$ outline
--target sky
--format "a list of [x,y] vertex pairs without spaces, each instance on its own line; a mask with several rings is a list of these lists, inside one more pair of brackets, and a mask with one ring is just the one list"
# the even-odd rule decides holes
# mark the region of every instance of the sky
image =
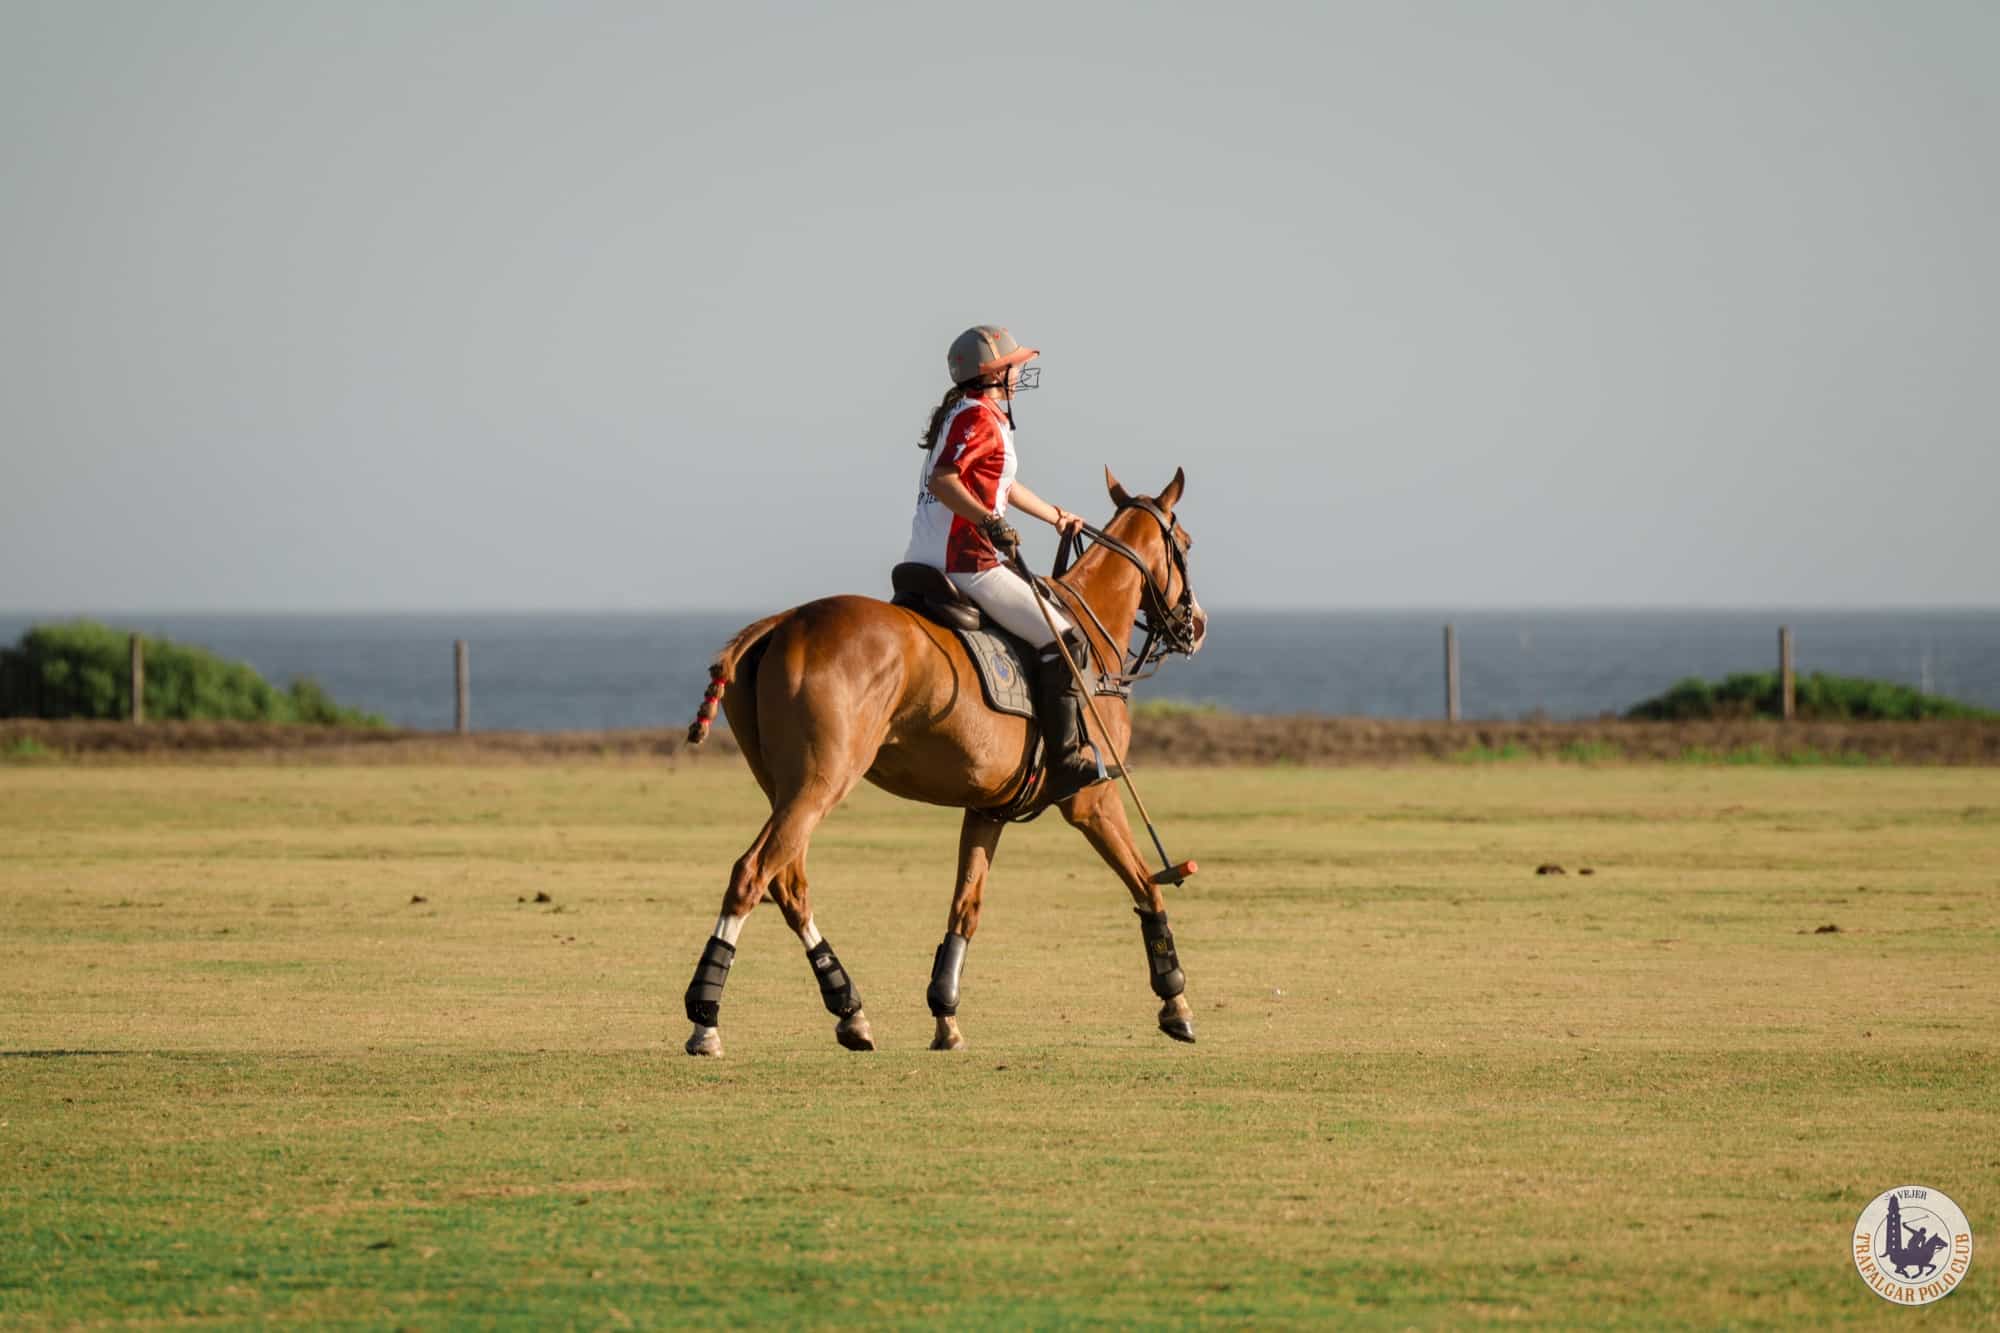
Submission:
[[[764,609],[837,592],[882,592],[907,540],[927,415],[946,385],[944,349],[970,323],[1001,323],[1042,353],[1043,387],[1018,403],[1020,474],[1041,496],[1102,522],[1105,466],[1138,493],[1185,469],[1195,580],[1207,609],[2000,605],[2000,428],[1989,394],[2000,368],[2000,8],[1984,0],[1350,4],[766,5],[0,1],[0,609],[35,612]],[[1054,548],[1046,527],[1022,524],[1041,560]]]

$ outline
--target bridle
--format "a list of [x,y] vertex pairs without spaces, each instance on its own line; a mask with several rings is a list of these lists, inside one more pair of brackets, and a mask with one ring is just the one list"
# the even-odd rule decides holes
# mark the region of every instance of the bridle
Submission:
[[[1136,496],[1118,504],[1118,514],[1132,508],[1144,512],[1159,526],[1168,558],[1168,573],[1164,583],[1156,583],[1148,562],[1121,539],[1087,524],[1082,525],[1083,540],[1066,534],[1060,541],[1052,576],[1115,650],[1117,642],[1084,597],[1062,578],[1072,563],[1094,545],[1102,546],[1132,564],[1140,573],[1143,591],[1133,630],[1144,634],[1139,649],[1126,648],[1125,672],[1103,674],[1105,682],[1122,688],[1151,676],[1169,654],[1193,655],[1197,641],[1192,587],[1188,572],[1186,542],[1175,521],[1150,498]],[[1178,597],[1170,595],[1176,574],[1181,585]]]

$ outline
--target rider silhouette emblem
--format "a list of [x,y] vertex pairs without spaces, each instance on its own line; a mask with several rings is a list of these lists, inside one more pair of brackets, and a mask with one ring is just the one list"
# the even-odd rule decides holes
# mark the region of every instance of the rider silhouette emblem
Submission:
[[1922,1186],[1906,1186],[1884,1192],[1866,1207],[1856,1223],[1853,1248],[1857,1270],[1875,1293],[1890,1301],[1906,1305],[1926,1304],[1948,1294],[1962,1279],[1971,1261],[1972,1239],[1964,1212],[1942,1192]]

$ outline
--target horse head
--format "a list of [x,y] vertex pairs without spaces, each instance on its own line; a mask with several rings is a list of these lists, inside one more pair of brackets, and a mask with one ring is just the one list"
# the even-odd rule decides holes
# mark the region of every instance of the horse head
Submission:
[[1106,465],[1105,478],[1108,494],[1118,509],[1107,529],[1143,556],[1152,605],[1147,608],[1162,628],[1174,650],[1192,656],[1205,641],[1207,618],[1193,592],[1188,572],[1188,558],[1194,540],[1173,512],[1186,490],[1184,470],[1179,468],[1156,496],[1132,496]]

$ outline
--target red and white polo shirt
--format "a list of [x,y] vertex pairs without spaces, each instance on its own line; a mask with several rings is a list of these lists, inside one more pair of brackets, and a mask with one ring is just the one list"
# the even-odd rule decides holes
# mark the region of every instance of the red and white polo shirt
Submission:
[[924,563],[951,573],[980,571],[1000,565],[1001,559],[990,541],[973,523],[952,513],[929,489],[929,476],[941,467],[952,469],[986,511],[1004,514],[1018,464],[1004,412],[985,398],[969,398],[958,404],[940,429],[938,442],[924,455],[907,561]]

